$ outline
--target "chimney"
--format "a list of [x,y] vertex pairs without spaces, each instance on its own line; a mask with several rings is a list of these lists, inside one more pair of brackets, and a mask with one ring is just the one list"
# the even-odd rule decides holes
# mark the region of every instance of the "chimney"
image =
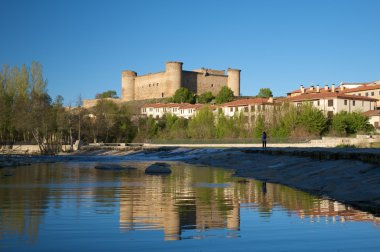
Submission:
[[340,85],[340,91],[344,91],[345,90],[345,86],[344,85]]
[[329,89],[328,85],[325,85],[324,90],[326,91],[330,90]]
[[316,87],[316,92],[319,93],[320,92],[320,88],[318,84]]
[[309,90],[312,91],[314,91],[314,87],[315,86],[311,85]]
[[301,94],[305,93],[305,90],[302,84],[300,87],[300,90]]
[[335,90],[335,85],[333,83],[331,86],[331,92],[333,92],[334,94]]

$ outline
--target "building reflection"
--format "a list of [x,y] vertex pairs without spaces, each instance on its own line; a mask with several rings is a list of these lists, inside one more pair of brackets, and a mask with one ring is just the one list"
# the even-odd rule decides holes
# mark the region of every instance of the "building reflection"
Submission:
[[[92,169],[93,165],[73,167],[73,164],[48,164],[35,167],[11,169],[12,176],[5,176],[8,170],[0,170],[0,240],[10,234],[17,237],[24,236],[31,242],[37,240],[40,227],[45,215],[49,212],[53,215],[63,210],[68,204],[79,212],[83,204],[90,205],[95,214],[108,214],[119,215],[120,228],[123,233],[135,230],[163,230],[165,240],[201,238],[205,236],[208,230],[223,230],[228,237],[239,237],[241,208],[258,215],[263,219],[269,219],[275,211],[283,211],[306,222],[327,222],[331,224],[349,221],[380,223],[380,218],[368,213],[359,211],[338,202],[321,198],[284,186],[249,179],[233,178],[232,172],[224,169],[198,168],[192,166],[174,165],[172,174],[168,176],[155,176],[145,175],[142,169],[129,172],[111,172]],[[112,183],[106,186],[101,183]]]
[[245,208],[257,211],[262,218],[269,218],[275,209],[288,212],[289,216],[297,216],[302,219],[312,222],[318,222],[322,221],[332,223],[350,221],[369,221],[380,225],[380,218],[368,213],[359,211],[338,202],[327,199],[322,199],[304,192],[276,184],[264,183],[260,181],[235,178],[231,178],[231,172],[220,169],[211,169],[205,168],[197,169],[189,168],[174,169],[174,173],[169,177],[150,176],[139,174],[144,181],[144,186],[136,187],[128,186],[137,178],[129,176],[121,179],[120,207],[120,224],[123,231],[139,229],[158,229],[163,230],[165,240],[175,240],[190,237],[183,237],[183,232],[190,229],[196,229],[200,235],[205,231],[211,229],[229,229],[234,237],[240,229],[240,209]]

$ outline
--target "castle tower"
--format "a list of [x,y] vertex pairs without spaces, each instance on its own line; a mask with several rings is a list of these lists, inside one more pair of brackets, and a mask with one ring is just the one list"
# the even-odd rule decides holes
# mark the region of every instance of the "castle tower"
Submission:
[[232,69],[228,68],[227,73],[228,77],[227,81],[227,85],[233,92],[235,97],[236,96],[240,96],[240,74],[241,70],[237,69]]
[[165,95],[166,97],[171,96],[175,93],[175,91],[181,87],[182,75],[182,62],[167,62],[166,65],[166,70],[165,74],[166,80],[166,90]]
[[122,101],[131,101],[135,99],[135,79],[137,75],[137,73],[133,71],[127,70],[123,71],[122,72]]

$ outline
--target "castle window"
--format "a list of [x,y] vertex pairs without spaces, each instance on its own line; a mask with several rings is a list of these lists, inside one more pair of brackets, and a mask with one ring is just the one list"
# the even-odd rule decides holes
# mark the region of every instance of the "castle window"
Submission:
[[211,84],[211,88],[212,87],[215,85]]
[[162,94],[162,99],[164,97],[164,93],[162,92],[161,96]]
[[151,87],[151,84],[149,84],[149,87]]

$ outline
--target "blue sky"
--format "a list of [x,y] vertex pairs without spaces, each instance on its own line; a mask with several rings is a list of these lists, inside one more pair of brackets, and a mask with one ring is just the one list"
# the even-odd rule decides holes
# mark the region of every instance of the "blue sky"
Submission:
[[170,0],[140,1],[40,1],[0,0],[1,11],[0,64],[19,65],[25,63],[29,65],[34,59],[44,66],[44,74],[48,81],[48,89],[51,96],[63,95],[67,104],[73,103],[80,94],[84,98],[92,98],[96,93],[114,88],[120,95],[121,83],[121,71],[125,69],[135,70],[140,74],[164,70],[165,61],[183,61],[186,71],[202,67],[218,69],[241,68],[241,91],[243,95],[256,95],[261,87],[270,87],[277,97],[303,85],[336,83],[380,80],[380,1],[359,0],[355,1],[327,1],[321,0],[311,1],[270,1],[179,1]]

